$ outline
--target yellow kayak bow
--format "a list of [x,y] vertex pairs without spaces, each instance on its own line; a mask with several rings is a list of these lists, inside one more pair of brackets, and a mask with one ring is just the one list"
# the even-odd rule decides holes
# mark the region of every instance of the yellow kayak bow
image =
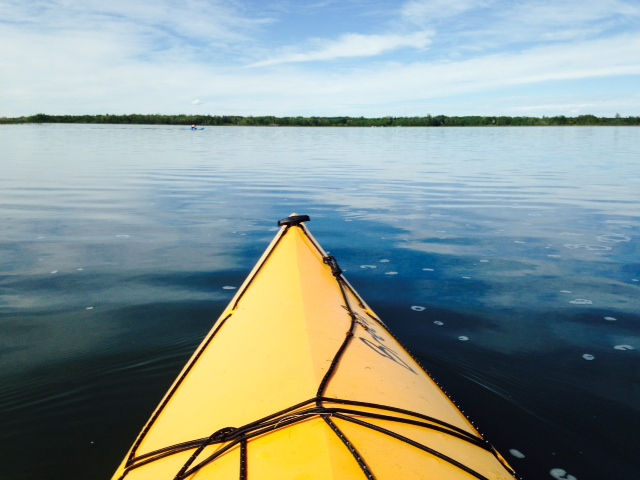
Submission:
[[357,479],[514,479],[515,472],[386,328],[345,279],[334,257],[328,256],[303,224],[309,217],[293,215],[279,222],[280,231],[160,403],[112,479],[117,480],[299,479],[304,480]]

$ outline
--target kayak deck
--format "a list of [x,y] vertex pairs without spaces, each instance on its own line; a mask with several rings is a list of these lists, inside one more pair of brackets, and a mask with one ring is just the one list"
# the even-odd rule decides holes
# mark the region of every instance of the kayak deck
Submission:
[[342,478],[385,479],[512,479],[515,475],[512,469],[394,337],[347,282],[334,258],[327,255],[303,224],[307,216],[293,216],[288,219],[227,308],[182,371],[150,419],[113,478],[130,480],[195,479],[335,479]]

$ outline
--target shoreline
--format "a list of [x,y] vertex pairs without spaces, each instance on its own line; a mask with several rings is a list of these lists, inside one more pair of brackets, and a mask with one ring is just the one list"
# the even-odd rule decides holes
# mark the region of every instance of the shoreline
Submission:
[[8,118],[0,118],[0,124],[32,124],[55,123],[78,124],[110,124],[165,125],[188,126],[195,124],[202,126],[266,126],[283,127],[287,126],[304,127],[493,127],[516,126],[640,126],[640,116],[597,117],[593,115],[582,115],[575,117],[558,116],[550,117],[474,116],[447,116],[443,115],[416,117],[351,117],[347,116],[325,117],[294,117],[210,115],[163,115],[159,114],[99,115],[49,115],[40,113],[32,116]]

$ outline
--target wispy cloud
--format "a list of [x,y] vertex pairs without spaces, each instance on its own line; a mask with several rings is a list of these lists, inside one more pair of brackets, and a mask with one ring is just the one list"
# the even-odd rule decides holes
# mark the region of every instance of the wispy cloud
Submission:
[[[383,65],[368,69],[322,74],[309,72],[296,75],[282,75],[276,71],[265,71],[252,77],[251,83],[245,83],[240,89],[247,94],[242,98],[234,97],[228,102],[239,108],[249,108],[266,95],[265,85],[272,85],[268,90],[281,114],[295,114],[287,106],[304,104],[306,109],[317,114],[354,114],[353,108],[339,109],[341,103],[362,106],[371,104],[367,111],[379,115],[397,112],[398,106],[410,106],[412,114],[425,114],[431,111],[429,105],[442,103],[442,99],[453,99],[457,96],[482,93],[496,95],[503,90],[561,81],[576,82],[587,79],[640,75],[640,65],[635,59],[635,52],[640,51],[640,35],[627,36],[621,38],[597,40],[584,44],[568,45],[561,47],[545,45],[522,52],[515,52],[451,62],[418,62],[407,65],[397,65],[393,68]],[[460,105],[463,111],[484,114],[500,114],[492,109],[487,95],[480,113],[475,105]],[[567,113],[578,111],[596,103],[579,98]],[[619,109],[608,99],[603,108]],[[233,97],[233,86],[224,92]],[[370,98],[382,100],[376,104],[371,103]],[[500,111],[505,111],[504,104],[500,103]],[[563,113],[560,107],[553,114]]]
[[412,0],[404,4],[401,9],[401,15],[406,21],[420,25],[429,24],[436,20],[452,17],[465,13],[469,11],[484,8],[493,2],[487,0]]
[[428,31],[423,31],[405,35],[397,34],[369,35],[350,33],[342,36],[336,40],[330,40],[326,41],[318,40],[313,41],[313,46],[306,51],[286,53],[269,59],[253,63],[250,67],[262,67],[288,63],[293,63],[334,60],[343,58],[372,57],[391,52],[402,48],[425,49],[431,42],[432,33]]
[[611,26],[612,21],[623,21],[640,15],[640,5],[636,2],[631,2],[624,0],[583,0],[578,5],[572,0],[541,0],[543,1],[517,3],[511,8],[506,9],[502,12],[506,18],[521,24],[527,22],[554,28],[558,26],[571,26],[605,22],[604,24]]
[[[500,12],[493,23],[493,29],[501,28],[504,33],[511,36],[513,42],[556,42],[590,40],[603,36],[614,36],[623,33],[637,31],[637,23],[640,18],[640,5],[636,5],[620,0],[585,0],[577,7],[575,2],[567,0],[545,0],[540,2],[520,3],[511,8]],[[499,36],[504,41],[509,41],[503,36]]]
[[254,35],[260,28],[273,22],[272,18],[247,16],[233,4],[221,1],[187,0],[176,2],[141,0],[134,2],[85,0],[78,2],[63,0],[40,2],[21,2],[13,0],[0,1],[0,26],[10,29],[14,36],[37,36],[46,37],[53,41],[70,36],[83,37],[84,41],[97,44],[90,39],[96,34],[106,43],[117,45],[128,43],[130,53],[136,52],[141,59],[157,56],[175,49],[184,54],[197,50],[201,52],[209,50],[228,52],[239,51],[242,47],[254,42]]
[[583,0],[579,5],[573,0],[538,0],[534,2],[507,2],[496,0],[409,0],[401,10],[402,19],[410,25],[436,29],[438,34],[434,38],[434,49],[447,49],[450,55],[467,53],[476,55],[496,51],[505,51],[512,48],[526,48],[536,44],[584,40],[590,40],[606,34],[613,35],[637,30],[640,17],[640,4],[626,0]]
[[[505,109],[508,102],[486,100],[500,97],[502,89],[519,89],[519,106],[536,104],[525,98],[555,98],[543,105],[567,105],[550,88],[556,81],[585,86],[594,79],[620,79],[617,89],[587,92],[574,105],[594,105],[587,95],[608,95],[606,108],[637,115],[637,95],[632,106],[621,108],[610,105],[629,105],[630,95],[637,94],[640,71],[640,5],[634,0],[584,0],[577,6],[574,0],[538,0],[532,3],[501,0],[411,0],[399,5],[380,0],[342,0],[316,4],[277,0],[272,3],[208,0],[114,2],[57,0],[39,1],[0,0],[0,116],[46,113],[184,113],[185,108],[202,113],[273,114],[404,114],[408,104],[414,113],[424,113],[440,101],[476,112],[483,104],[487,114],[500,114],[489,106]],[[465,102],[473,95],[484,98],[475,107]]]

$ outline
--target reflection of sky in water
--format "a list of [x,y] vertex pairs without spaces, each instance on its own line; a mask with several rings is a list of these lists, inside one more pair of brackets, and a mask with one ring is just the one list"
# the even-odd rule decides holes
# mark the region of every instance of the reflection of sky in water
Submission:
[[[520,311],[522,322],[531,322],[531,312],[549,312],[587,306],[614,314],[637,312],[638,248],[634,238],[640,227],[638,196],[640,178],[633,150],[637,136],[636,129],[517,129],[299,129],[213,128],[193,136],[176,127],[22,126],[3,129],[3,135],[25,136],[20,142],[6,142],[9,161],[3,184],[4,264],[17,274],[33,275],[2,298],[6,308],[40,308],[95,301],[77,299],[77,267],[99,275],[99,287],[82,289],[106,303],[132,302],[129,293],[137,299],[165,297],[178,299],[193,295],[172,285],[149,284],[145,278],[153,272],[174,279],[179,272],[246,271],[272,234],[272,219],[302,208],[313,216],[316,233],[336,248],[347,247],[346,263],[359,255],[363,260],[354,276],[373,275],[410,279],[420,302],[454,308],[482,308],[505,329],[508,343],[491,326],[494,348],[524,348],[514,339],[513,314]],[[51,300],[20,295],[25,281],[46,292],[53,280],[36,279],[55,270],[61,288]],[[401,254],[404,262],[376,270],[379,260],[366,254],[373,249]],[[135,277],[128,289],[117,276],[126,273]],[[559,294],[563,289],[574,292],[573,297]]]
[[[14,409],[27,395],[42,399],[42,415],[55,417],[51,387],[33,372],[56,365],[72,365],[68,373],[95,364],[90,372],[110,378],[130,371],[156,378],[172,378],[271,240],[276,220],[295,211],[312,216],[310,228],[326,249],[336,256],[350,281],[414,353],[436,365],[442,364],[560,429],[560,419],[547,400],[578,389],[591,402],[613,402],[638,414],[638,384],[640,269],[640,168],[637,162],[638,128],[305,129],[301,128],[210,128],[194,133],[180,127],[30,126],[0,127],[3,156],[0,183],[0,310],[1,316],[0,365],[11,380]],[[124,393],[131,384],[114,379],[113,391]],[[532,458],[519,444],[513,458]],[[166,387],[164,383],[148,401],[152,406]],[[582,449],[597,449],[597,440],[585,440]],[[80,396],[68,406],[79,408]]]

